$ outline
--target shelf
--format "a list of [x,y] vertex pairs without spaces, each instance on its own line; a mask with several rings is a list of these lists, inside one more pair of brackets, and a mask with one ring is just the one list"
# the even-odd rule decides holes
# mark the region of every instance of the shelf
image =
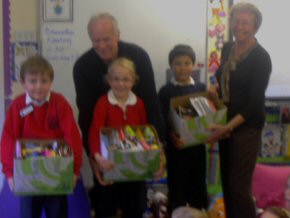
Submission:
[[258,157],[257,162],[259,163],[274,164],[287,164],[287,165],[289,164],[290,166],[290,157]]

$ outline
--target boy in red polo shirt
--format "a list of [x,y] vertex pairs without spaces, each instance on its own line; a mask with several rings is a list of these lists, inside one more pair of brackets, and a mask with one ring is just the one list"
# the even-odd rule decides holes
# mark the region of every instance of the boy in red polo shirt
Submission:
[[[51,88],[54,75],[53,69],[50,63],[44,58],[38,55],[29,58],[22,64],[20,72],[20,79],[26,93],[19,96],[13,101],[6,115],[1,141],[1,159],[3,167],[2,171],[6,176],[11,192],[14,188],[13,179],[13,162],[16,140],[21,139],[63,139],[72,147],[74,158],[74,186],[80,173],[80,169],[82,162],[82,143],[80,133],[74,118],[72,108],[65,98],[61,94],[51,91]],[[47,196],[26,196],[20,197],[20,202],[21,216],[26,218],[31,217],[40,217],[42,209],[45,208],[46,217],[59,217],[63,218],[68,217],[67,200],[65,195],[51,195]]]

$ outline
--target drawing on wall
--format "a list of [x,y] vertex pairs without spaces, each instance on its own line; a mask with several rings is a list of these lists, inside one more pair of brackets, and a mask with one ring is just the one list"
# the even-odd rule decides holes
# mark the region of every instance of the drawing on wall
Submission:
[[73,20],[73,0],[43,0],[43,18],[44,22],[72,22]]
[[11,78],[13,82],[19,81],[20,73],[20,67],[23,61],[24,61],[29,57],[37,53],[38,51],[38,44],[34,42],[17,42],[12,44],[12,78]]
[[207,45],[208,43],[207,71],[208,82],[209,84],[209,79],[213,74],[214,76],[216,71],[220,65],[221,53],[222,48],[225,41],[228,40],[228,26],[227,22],[228,16],[228,10],[229,0],[208,0],[208,34],[207,41],[208,39]]

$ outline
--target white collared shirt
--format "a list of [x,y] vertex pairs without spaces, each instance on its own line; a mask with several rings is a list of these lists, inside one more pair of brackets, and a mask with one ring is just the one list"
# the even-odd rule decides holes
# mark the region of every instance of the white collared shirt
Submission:
[[49,92],[45,99],[43,101],[39,102],[32,99],[26,91],[26,97],[25,99],[26,105],[31,104],[35,105],[36,106],[41,106],[45,103],[49,101],[51,93]]
[[171,82],[173,85],[178,86],[176,85],[181,86],[195,85],[195,82],[191,76],[188,83],[181,83],[177,81],[176,81],[175,77],[172,77]]
[[125,109],[127,105],[135,105],[137,102],[137,98],[135,94],[131,91],[130,92],[128,97],[124,105],[123,106],[119,104],[119,103],[114,94],[112,90],[110,89],[107,94],[108,98],[108,101],[113,105],[117,105],[121,107],[121,108],[125,107]]

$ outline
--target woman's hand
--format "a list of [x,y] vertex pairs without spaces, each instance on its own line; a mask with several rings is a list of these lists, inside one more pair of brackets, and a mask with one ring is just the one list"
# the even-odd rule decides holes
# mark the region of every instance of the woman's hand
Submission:
[[170,132],[170,138],[175,147],[175,148],[179,149],[183,148],[183,147],[185,143],[181,138],[180,135],[175,132]]
[[214,143],[221,139],[222,138],[229,137],[231,131],[229,127],[225,125],[211,125],[210,127],[209,125],[208,131],[209,129],[212,133],[212,135],[207,139],[207,143]]

